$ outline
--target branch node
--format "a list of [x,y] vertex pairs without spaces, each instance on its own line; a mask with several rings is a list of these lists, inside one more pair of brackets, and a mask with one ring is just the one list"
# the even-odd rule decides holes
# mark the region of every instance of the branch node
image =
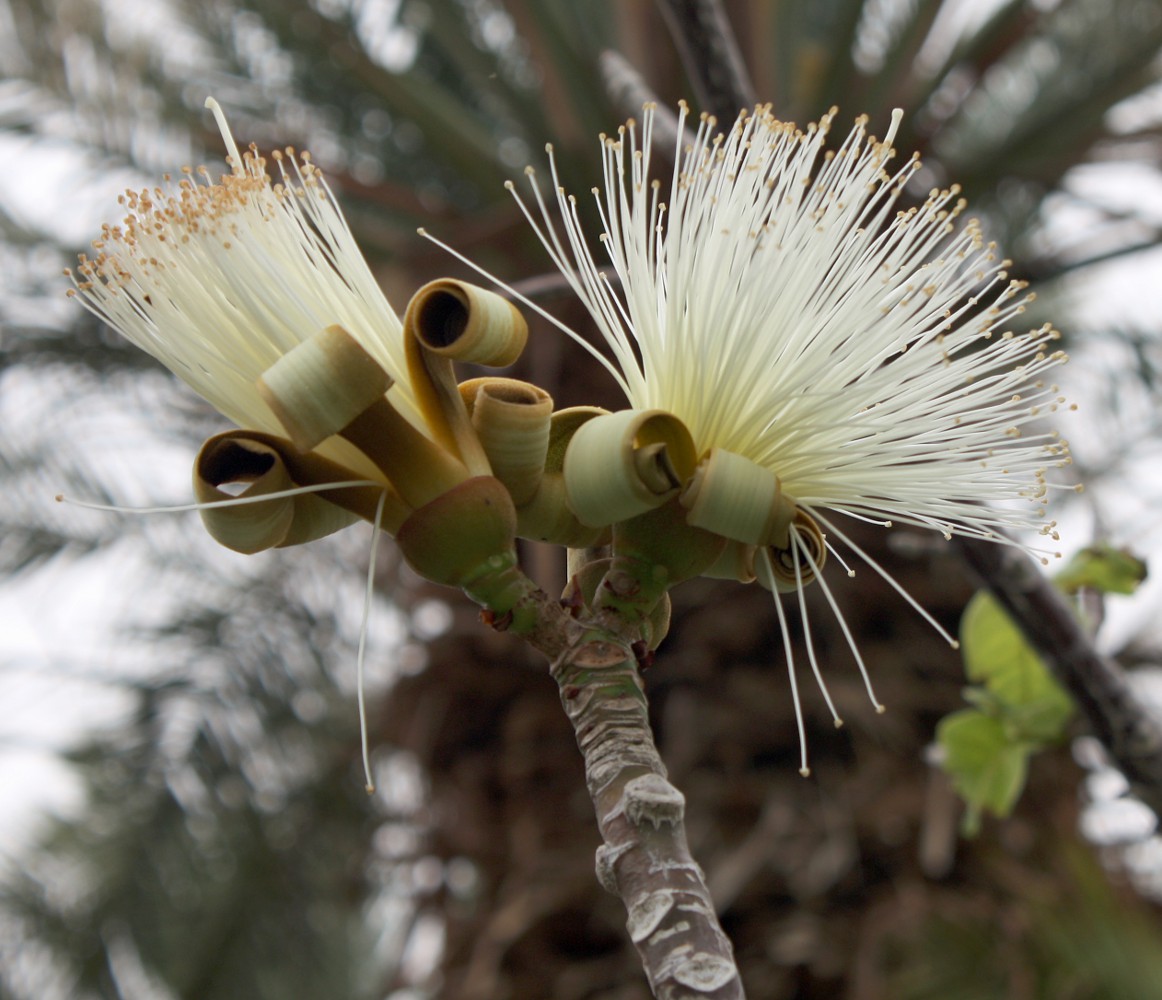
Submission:
[[584,668],[597,668],[610,667],[623,663],[626,658],[624,650],[616,644],[606,641],[596,640],[585,643],[571,659],[574,665]]
[[659,926],[675,905],[675,892],[671,889],[660,889],[639,897],[628,907],[627,930],[635,944],[639,944],[647,939]]
[[684,818],[685,796],[661,775],[650,773],[631,779],[626,785],[624,791],[625,813],[631,823],[639,829],[646,820],[656,829],[662,826],[676,826],[682,823]]
[[692,955],[675,968],[673,974],[674,980],[684,986],[701,993],[710,994],[731,982],[737,977],[737,970],[733,964],[718,956],[702,952]]
[[614,895],[619,895],[619,884],[615,868],[617,861],[625,854],[632,850],[634,845],[632,841],[628,841],[616,846],[603,844],[598,847],[595,854],[595,867],[598,880],[604,889]]

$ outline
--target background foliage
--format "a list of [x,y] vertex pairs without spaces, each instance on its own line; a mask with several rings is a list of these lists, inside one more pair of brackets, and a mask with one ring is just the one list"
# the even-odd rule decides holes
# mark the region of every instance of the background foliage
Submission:
[[[698,98],[654,4],[605,0],[209,0],[0,0],[0,139],[11,181],[0,194],[0,475],[8,488],[0,517],[0,571],[26,588],[64,563],[127,597],[80,657],[0,655],[6,685],[32,673],[115,695],[114,720],[67,752],[87,790],[83,810],[46,827],[34,851],[6,858],[0,906],[0,996],[57,997],[628,998],[647,995],[617,907],[592,878],[595,831],[572,737],[543,668],[446,594],[432,592],[387,557],[377,584],[373,729],[380,794],[363,795],[351,685],[367,540],[358,530],[304,549],[241,560],[215,549],[192,518],[110,518],[46,503],[58,491],[135,503],[187,498],[179,470],[219,421],[146,358],[64,304],[59,270],[114,209],[116,189],[222,153],[202,100],[216,95],[241,139],[309,147],[341,194],[357,236],[397,306],[423,281],[462,269],[414,234],[420,223],[582,328],[502,185],[553,142],[569,189],[585,192],[597,179],[596,137],[636,110],[645,87],[665,103]],[[1063,748],[1033,758],[1030,789],[1013,816],[959,843],[956,797],[924,756],[939,719],[963,706],[959,660],[868,573],[841,598],[890,714],[876,718],[825,612],[815,616],[815,649],[834,653],[833,692],[849,727],[838,734],[818,710],[810,722],[815,779],[802,782],[774,615],[766,595],[697,581],[677,594],[674,632],[648,679],[660,745],[689,802],[692,848],[707,870],[752,998],[1158,997],[1158,916],[1075,842],[1078,775]],[[802,124],[838,104],[841,121],[866,111],[881,134],[894,105],[909,111],[896,147],[924,154],[924,186],[959,182],[1020,276],[1031,280],[1107,397],[1086,418],[1104,448],[1081,455],[1094,506],[1073,517],[1077,530],[1103,532],[1129,460],[1156,449],[1158,345],[1155,328],[1086,303],[1094,276],[1130,275],[1128,300],[1148,298],[1157,267],[1162,6],[1157,0],[795,0],[726,3],[757,97]],[[973,588],[953,554],[925,538],[901,532],[862,539],[952,629]],[[611,387],[546,327],[537,327],[519,374],[551,389],[561,405],[601,400]],[[561,584],[557,556],[531,547],[524,554],[540,580]],[[1135,483],[1136,502],[1149,508],[1150,484]],[[83,591],[68,614],[86,620]]]

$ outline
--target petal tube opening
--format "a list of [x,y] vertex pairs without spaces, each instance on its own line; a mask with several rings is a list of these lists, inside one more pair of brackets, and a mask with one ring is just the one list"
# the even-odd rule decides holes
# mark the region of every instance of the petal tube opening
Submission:
[[[348,482],[358,479],[350,470],[315,455],[300,456],[289,441],[258,432],[230,431],[207,439],[194,464],[193,483],[196,498],[201,504],[271,495],[269,500],[230,506],[202,507],[199,512],[207,531],[223,546],[249,555],[270,548],[304,543],[337,531],[361,517],[370,519],[377,510],[384,529],[395,530],[410,512],[388,486],[347,486],[330,491],[283,495],[294,488]],[[228,484],[246,484],[240,493],[222,490]]]
[[660,506],[677,495],[682,486],[694,472],[696,456],[693,440],[684,424],[671,414],[658,410],[626,410],[593,418],[579,428],[573,436],[565,457],[564,471],[570,506],[582,523],[596,527],[618,523]]
[[[817,572],[821,571],[827,556],[825,536],[816,521],[804,511],[796,510],[788,532],[786,544],[771,544],[766,547],[767,557],[757,561],[756,568],[759,582],[763,586],[778,593],[788,593],[795,592],[813,582]],[[807,555],[807,566],[802,566],[796,552],[796,546]]]
[[515,379],[483,378],[461,383],[460,390],[469,411],[470,419],[495,475],[508,489],[515,505],[519,506],[529,501],[537,491],[543,475],[549,445],[553,400],[548,393],[536,386]]
[[495,367],[503,367],[513,364],[524,350],[528,333],[524,318],[511,302],[496,293],[453,279],[438,279],[420,288],[410,301],[405,318],[405,327],[418,338],[427,349],[437,354],[457,360]]

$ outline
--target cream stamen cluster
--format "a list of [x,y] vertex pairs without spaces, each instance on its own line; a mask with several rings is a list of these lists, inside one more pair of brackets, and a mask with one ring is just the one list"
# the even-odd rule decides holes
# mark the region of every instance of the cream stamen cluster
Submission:
[[[602,276],[585,240],[574,199],[562,190],[551,162],[564,238],[535,186],[540,218],[525,210],[549,252],[591,313],[618,364],[617,377],[633,407],[671,411],[687,424],[700,451],[721,447],[771,469],[803,509],[821,508],[987,538],[998,528],[1042,528],[1047,468],[1068,462],[1066,445],[1049,432],[1023,429],[1063,400],[1044,374],[1065,359],[1049,326],[1021,335],[1001,331],[1030,301],[973,220],[957,232],[954,222],[966,207],[957,190],[933,191],[921,207],[895,212],[895,204],[920,163],[915,156],[892,175],[886,171],[898,118],[884,143],[869,137],[862,117],[837,151],[824,149],[832,116],[803,132],[760,109],[742,116],[724,137],[704,115],[689,146],[678,150],[667,203],[650,174],[653,109],[646,108],[640,141],[633,123],[601,141],[605,190],[594,189],[605,230],[600,236],[621,286],[620,296]],[[986,508],[983,503],[1031,500],[1021,508]]]
[[[547,146],[556,204],[546,202],[529,167],[534,206],[516,198],[554,262],[593,317],[615,363],[573,331],[565,330],[609,368],[634,409],[668,411],[687,425],[700,455],[725,449],[771,471],[801,513],[870,564],[947,638],[941,626],[838,526],[832,512],[887,525],[899,523],[1010,543],[1001,530],[1034,530],[1056,537],[1054,522],[1046,522],[1047,469],[1069,464],[1066,442],[1034,423],[1065,401],[1046,374],[1066,360],[1049,325],[1021,335],[1005,330],[1031,299],[974,220],[956,226],[965,206],[957,187],[932,191],[922,205],[898,211],[897,202],[921,165],[917,155],[890,173],[898,111],[884,142],[868,135],[864,116],[835,150],[825,148],[835,111],[804,131],[774,118],[765,107],[742,114],[725,135],[703,114],[690,140],[683,104],[669,185],[651,176],[654,109],[601,142],[604,186],[593,189],[602,223],[601,242],[618,282],[607,281],[587,242],[575,199],[561,187],[552,148]],[[862,659],[803,528],[792,525],[786,550],[758,552],[771,577],[780,561],[787,590],[801,591],[817,578],[866,680]],[[789,638],[781,605],[778,611],[791,668]],[[807,631],[812,672],[824,686]]]
[[276,179],[254,146],[240,154],[215,102],[210,102],[230,152],[231,171],[214,181],[206,167],[186,168],[176,184],[167,177],[167,186],[127,193],[120,199],[127,213],[121,225],[105,225],[92,257],[81,255],[73,292],[85,307],[170,368],[217,409],[240,426],[282,434],[281,425],[258,394],[255,383],[259,376],[289,351],[330,324],[341,324],[396,381],[390,398],[417,427],[423,427],[408,387],[400,321],[377,285],[325,180],[306,152],[275,152]]

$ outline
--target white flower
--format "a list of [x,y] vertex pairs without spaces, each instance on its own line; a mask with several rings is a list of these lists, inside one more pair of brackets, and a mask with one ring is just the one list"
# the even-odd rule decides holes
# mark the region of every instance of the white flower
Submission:
[[[673,154],[678,165],[665,185],[651,177],[653,108],[646,108],[640,134],[632,121],[613,138],[601,136],[604,190],[594,189],[605,230],[600,237],[618,282],[603,277],[585,239],[574,199],[560,187],[549,147],[562,231],[533,180],[537,212],[519,202],[551,256],[591,314],[616,363],[569,330],[610,369],[634,409],[665,409],[686,423],[702,456],[717,447],[774,472],[787,496],[832,537],[848,545],[901,590],[841,529],[832,513],[994,539],[998,529],[1055,531],[1045,520],[1046,469],[1069,461],[1057,435],[1029,426],[1063,401],[1045,374],[1065,359],[1049,326],[1023,335],[1001,332],[1029,300],[973,220],[957,230],[953,223],[964,207],[956,189],[933,191],[922,206],[898,212],[894,205],[920,165],[915,157],[891,174],[886,171],[899,112],[884,143],[868,136],[864,117],[834,152],[824,148],[832,115],[803,132],[760,109],[743,114],[724,137],[704,115],[692,140]],[[805,536],[792,528],[790,554],[798,592],[818,569]],[[688,112],[682,105],[678,133],[683,136]],[[821,580],[829,605],[840,614],[826,583]]]
[[[401,322],[378,287],[327,184],[307,153],[273,152],[279,178],[273,180],[255,147],[240,155],[216,102],[209,101],[230,153],[231,170],[214,182],[206,168],[185,169],[177,185],[126,193],[121,200],[128,212],[121,225],[106,225],[90,259],[83,254],[74,279],[79,302],[135,344],[157,358],[232,421],[244,428],[282,435],[284,429],[256,389],[256,379],[287,352],[330,325],[342,325],[396,382],[390,394],[393,404],[419,428],[423,428],[407,379]],[[340,441],[321,449],[364,468],[366,463]]]

